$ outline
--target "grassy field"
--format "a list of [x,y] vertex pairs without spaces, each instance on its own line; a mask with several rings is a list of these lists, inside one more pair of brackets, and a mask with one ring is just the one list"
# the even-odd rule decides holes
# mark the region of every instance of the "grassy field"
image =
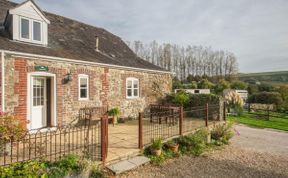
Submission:
[[237,123],[239,123],[247,125],[254,127],[261,128],[269,128],[281,130],[286,131],[288,131],[288,115],[280,114],[282,115],[277,115],[277,117],[270,117],[270,119],[268,120],[257,118],[258,117],[254,114],[244,113],[243,115],[239,116],[228,116],[227,120],[234,121]]
[[261,82],[267,83],[275,86],[284,85],[288,85],[288,71],[279,71],[275,72],[271,72],[253,73],[242,73],[238,74],[239,79],[243,81],[255,80]]

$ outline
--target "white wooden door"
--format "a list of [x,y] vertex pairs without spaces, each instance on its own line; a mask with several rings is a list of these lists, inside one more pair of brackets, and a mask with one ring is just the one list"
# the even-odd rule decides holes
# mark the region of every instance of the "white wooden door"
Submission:
[[33,76],[31,81],[32,85],[32,96],[31,100],[32,102],[31,117],[30,124],[31,124],[30,128],[32,129],[36,129],[40,128],[45,127],[47,126],[46,109],[46,78],[44,77],[39,77]]

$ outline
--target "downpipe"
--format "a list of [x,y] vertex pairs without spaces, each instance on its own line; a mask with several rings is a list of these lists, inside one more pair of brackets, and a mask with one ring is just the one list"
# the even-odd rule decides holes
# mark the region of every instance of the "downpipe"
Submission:
[[2,105],[1,110],[3,112],[5,112],[5,55],[4,51],[1,51],[1,95],[2,93],[1,97],[2,95],[1,100],[1,107]]

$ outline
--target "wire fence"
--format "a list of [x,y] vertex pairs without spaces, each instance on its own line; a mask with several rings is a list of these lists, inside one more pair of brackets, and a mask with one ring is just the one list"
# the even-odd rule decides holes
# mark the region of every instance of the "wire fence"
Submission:
[[164,110],[156,112],[150,112],[144,113],[143,118],[143,144],[146,145],[150,143],[152,139],[156,138],[160,138],[165,139],[175,136],[179,134],[179,110],[169,109],[167,109],[167,111]]
[[221,120],[221,114],[225,114],[221,111],[222,109],[219,104],[214,105],[208,105],[203,106],[193,107],[183,109],[181,106],[152,105],[148,111],[143,113],[139,115],[139,148],[151,144],[152,139],[159,138],[166,139],[170,138],[191,132],[199,128],[206,127],[215,123]]
[[54,128],[46,128],[34,130],[30,130],[25,133],[20,139],[16,140],[11,139],[7,141],[1,141],[0,148],[0,166],[9,165],[13,163],[26,161],[31,160],[42,159],[52,161],[59,159],[65,155],[70,154],[76,154],[82,156],[88,157],[93,160],[101,161],[101,129],[102,121],[98,119],[97,121],[89,122],[89,124],[71,124],[66,126]]

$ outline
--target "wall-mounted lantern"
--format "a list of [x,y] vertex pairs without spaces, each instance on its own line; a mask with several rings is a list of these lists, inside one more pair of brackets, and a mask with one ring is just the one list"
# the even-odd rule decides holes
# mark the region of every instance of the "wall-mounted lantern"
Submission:
[[68,83],[68,82],[72,81],[72,74],[71,73],[67,73],[64,78],[64,83]]

